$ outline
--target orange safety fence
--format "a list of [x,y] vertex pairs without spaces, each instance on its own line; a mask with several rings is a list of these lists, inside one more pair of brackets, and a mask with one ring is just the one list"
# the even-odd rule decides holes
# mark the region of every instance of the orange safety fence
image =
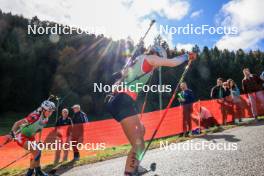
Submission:
[[[224,99],[200,101],[194,103],[190,105],[181,106],[170,108],[156,136],[158,138],[180,134],[187,130],[186,127],[186,119],[190,118],[190,125],[192,130],[198,128],[200,123],[198,122],[202,119],[210,118],[214,120],[214,123],[221,124],[233,122],[235,117],[251,117],[252,115],[247,95],[241,95],[239,103],[233,103],[230,97]],[[61,140],[64,142],[68,142],[74,139],[76,139],[83,144],[85,144],[89,150],[80,150],[81,157],[94,155],[99,151],[105,148],[127,144],[128,142],[121,128],[120,124],[113,119],[91,122],[85,124],[75,125],[73,128],[69,126],[60,127],[56,129],[54,127],[46,128],[42,131],[42,137],[44,143],[54,143],[55,140]],[[24,155],[26,151],[14,142],[11,142],[0,149],[0,154],[1,158],[0,163],[0,168],[1,168],[11,162]],[[144,113],[141,119],[146,128],[145,140],[149,140],[157,125],[164,110]],[[64,151],[55,151],[47,150],[42,153],[41,161],[42,166],[53,163],[56,155],[57,157],[63,155]],[[29,155],[13,164],[10,168],[25,168],[29,166]],[[264,114],[264,109],[261,102],[257,103],[258,114],[260,115]],[[68,153],[68,160],[73,159],[73,153],[70,149]],[[1,135],[0,140],[4,138]],[[213,116],[211,117],[203,117],[205,116]]]

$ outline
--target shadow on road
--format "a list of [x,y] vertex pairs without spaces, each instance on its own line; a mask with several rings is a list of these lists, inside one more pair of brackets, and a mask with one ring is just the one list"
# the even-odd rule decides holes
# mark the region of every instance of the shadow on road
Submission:
[[261,119],[256,122],[253,122],[249,124],[243,125],[246,126],[263,126],[264,124],[264,119]]
[[55,166],[53,165],[49,167],[45,168],[45,170],[48,174],[49,172],[49,175],[53,175],[60,174],[60,175],[70,170],[76,166],[74,166],[75,162],[76,161],[71,161],[60,165],[59,164]]
[[220,139],[224,139],[225,141],[232,142],[238,142],[241,140],[237,138],[236,137],[235,135],[225,134],[209,134],[211,135],[207,135],[199,137],[198,138],[206,139],[204,140],[216,142],[215,140]]
[[[225,141],[232,142],[238,142],[241,140],[239,139],[234,135],[228,134],[220,134],[214,133],[216,134],[210,134],[202,136],[197,137],[197,138],[201,138],[207,140],[207,141],[211,141],[216,142],[215,140],[220,139],[224,139]],[[264,124],[264,120],[260,119],[262,120],[260,120],[256,122],[252,122],[248,124],[245,124],[243,123],[237,126],[242,126],[246,127],[253,126],[263,126]],[[221,128],[217,129],[217,133],[218,132],[226,131],[224,129],[220,127]]]

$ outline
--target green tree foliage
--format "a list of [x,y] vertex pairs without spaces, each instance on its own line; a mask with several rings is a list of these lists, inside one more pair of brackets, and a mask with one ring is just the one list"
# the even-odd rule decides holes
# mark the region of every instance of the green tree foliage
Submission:
[[[61,98],[61,108],[65,107],[69,107],[76,103],[80,104],[85,112],[94,120],[99,120],[110,116],[104,108],[104,93],[94,92],[94,83],[102,83],[103,85],[113,83],[112,74],[120,70],[125,63],[127,56],[131,55],[134,48],[134,43],[131,39],[115,41],[102,35],[86,34],[79,35],[75,33],[68,35],[55,36],[50,34],[44,35],[28,35],[27,30],[28,20],[20,16],[13,16],[10,14],[5,14],[0,11],[0,98],[1,104],[0,109],[0,113],[11,111],[18,112],[29,112],[36,108],[40,102],[47,98],[50,93],[55,94]],[[224,79],[233,78],[241,87],[242,73],[242,68],[249,67],[253,73],[260,74],[264,69],[264,53],[260,51],[250,51],[246,52],[241,49],[236,51],[220,50],[216,47],[209,49],[208,47],[200,48],[196,45],[192,50],[200,54],[198,58],[191,67],[190,71],[187,75],[186,80],[190,88],[194,91],[196,98],[201,100],[208,99],[211,87],[214,86],[217,78],[222,76]],[[182,65],[176,68],[162,68],[162,74],[163,84],[169,84],[175,87],[186,65]],[[184,53],[184,50],[170,49],[168,44],[160,36],[155,39],[162,46],[166,49],[169,59]],[[146,111],[152,111],[159,108],[158,93],[150,93],[148,99],[147,107]],[[54,26],[55,23],[45,21],[41,22],[36,16],[30,20],[33,24],[45,26]],[[149,84],[158,84],[158,73],[156,70],[153,77]],[[166,105],[172,93],[163,93],[163,104]],[[140,93],[138,101],[142,104],[145,93]],[[53,37],[57,37],[58,41],[54,42]],[[178,105],[175,100],[174,105]]]

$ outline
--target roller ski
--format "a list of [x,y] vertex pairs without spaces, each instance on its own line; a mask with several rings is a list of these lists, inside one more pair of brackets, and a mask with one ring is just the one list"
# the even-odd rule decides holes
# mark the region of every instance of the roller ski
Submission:
[[146,174],[150,172],[155,172],[156,170],[156,163],[153,163],[151,164],[149,169],[144,168],[141,166],[138,167],[136,171],[132,173],[128,172],[125,172],[125,176],[141,176]]
[[51,176],[59,176],[57,173],[56,175],[57,169],[52,169],[51,172],[50,170],[48,175]]
[[49,174],[44,172],[40,167],[36,167],[35,169],[28,169],[27,174],[26,172],[25,176],[34,176],[32,175],[37,176],[58,176],[54,174]]

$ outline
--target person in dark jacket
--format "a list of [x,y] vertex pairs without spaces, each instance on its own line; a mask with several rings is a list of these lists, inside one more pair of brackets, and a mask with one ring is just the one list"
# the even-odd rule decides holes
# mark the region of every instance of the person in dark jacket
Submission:
[[78,151],[77,144],[79,143],[83,143],[84,128],[83,124],[88,122],[88,120],[87,116],[81,109],[80,105],[77,104],[73,106],[72,107],[74,114],[72,119],[73,123],[72,138],[73,146],[72,146],[74,154],[74,159],[75,161],[79,160],[80,156],[79,149]]
[[212,88],[211,93],[211,98],[213,99],[217,99],[217,101],[220,105],[221,112],[223,117],[223,121],[225,125],[226,124],[227,112],[226,108],[227,108],[226,104],[227,102],[225,97],[228,97],[230,95],[230,91],[227,85],[223,83],[223,79],[222,78],[218,78],[217,81],[217,85]]
[[73,125],[72,119],[69,117],[69,112],[67,108],[65,108],[62,110],[62,114],[60,118],[59,116],[59,118],[56,122],[56,126],[55,124],[56,127],[61,126],[69,125]]
[[188,88],[187,84],[185,83],[187,82],[182,82],[180,86],[180,87],[182,91],[181,91],[178,99],[180,103],[184,105],[186,104],[190,104],[194,102],[194,96],[192,90]]
[[223,98],[224,98],[231,95],[230,87],[229,86],[228,82],[224,82],[223,85]]
[[257,110],[257,101],[259,101],[262,108],[264,108],[264,96],[262,84],[264,83],[264,81],[260,79],[257,75],[251,74],[250,70],[248,68],[244,68],[243,70],[244,78],[242,81],[242,88],[244,92],[244,93],[248,94],[248,101],[251,107],[251,110],[254,118],[257,120],[258,113]]
[[[67,108],[64,108],[62,111],[61,117],[56,121],[56,125],[57,140],[59,140],[63,142],[64,143],[69,143],[70,139],[71,139],[71,135],[73,123],[70,117],[69,116],[69,112]],[[61,150],[57,150],[55,153],[55,155],[54,164],[60,163],[59,162],[60,160]],[[67,161],[68,157],[68,150],[64,150],[63,153],[64,151],[63,157],[63,161]],[[59,128],[62,126],[67,126],[68,124],[68,128]],[[66,138],[63,137],[65,132],[66,132]]]
[[217,85],[212,88],[211,91],[211,95],[210,95],[212,99],[217,99],[224,98],[224,91],[225,91],[223,87],[223,80],[222,78],[218,78],[217,81]]
[[[263,71],[260,76],[260,79],[264,82],[264,71]],[[264,87],[264,83],[262,85],[263,89]]]
[[192,90],[188,89],[186,82],[182,82],[180,85],[181,90],[182,90],[178,95],[178,100],[183,106],[183,126],[184,136],[188,136],[190,131],[192,130],[191,121],[192,123],[191,115],[193,112],[193,108],[194,96]]
[[223,97],[222,99],[218,99],[218,101],[221,105],[222,117],[223,115],[223,121],[226,126],[227,123],[227,117],[229,113],[231,115],[233,120],[234,120],[233,113],[234,115],[233,110],[233,106],[231,94],[230,87],[228,83],[229,82],[224,82],[223,85],[223,89],[224,89],[223,93]]
[[77,124],[84,123],[88,122],[88,119],[86,114],[82,111],[81,112],[81,108],[80,105],[77,104],[73,106],[72,107],[74,114],[72,119],[73,123],[73,124]]

